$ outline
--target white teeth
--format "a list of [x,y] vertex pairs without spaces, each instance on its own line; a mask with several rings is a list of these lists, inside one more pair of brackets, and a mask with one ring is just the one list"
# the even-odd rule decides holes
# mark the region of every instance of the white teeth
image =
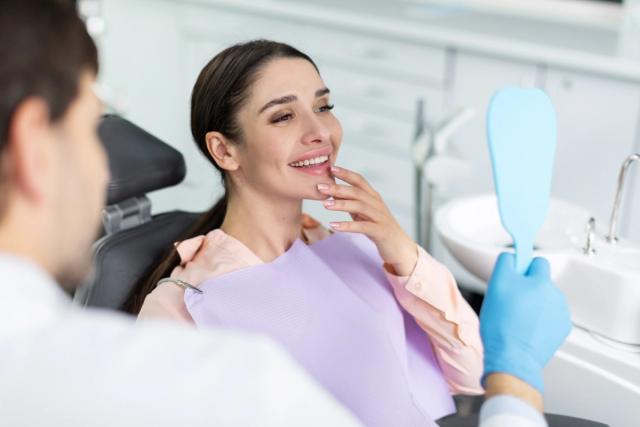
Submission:
[[297,162],[291,163],[290,166],[297,167],[306,167],[311,166],[316,164],[320,164],[325,162],[329,160],[329,156],[320,156],[315,158]]

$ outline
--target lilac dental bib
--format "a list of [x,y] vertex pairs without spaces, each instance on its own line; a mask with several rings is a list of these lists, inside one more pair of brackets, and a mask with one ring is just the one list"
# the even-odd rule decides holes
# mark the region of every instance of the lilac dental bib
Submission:
[[202,294],[187,289],[184,297],[187,308],[198,327],[216,326],[266,334],[279,343],[327,390],[367,426],[435,426],[433,420],[454,412],[454,404],[433,353],[428,336],[398,304],[382,268],[382,261],[374,244],[365,235],[335,234],[308,246],[298,239],[289,250],[272,262],[244,269],[207,280],[200,287]]

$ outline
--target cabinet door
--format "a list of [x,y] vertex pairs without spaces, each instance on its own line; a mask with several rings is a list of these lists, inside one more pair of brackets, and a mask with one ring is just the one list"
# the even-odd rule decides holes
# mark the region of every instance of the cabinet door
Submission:
[[[558,144],[554,171],[553,194],[585,207],[600,219],[597,230],[604,233],[608,228],[608,222],[613,203],[619,170],[624,159],[634,151],[640,106],[640,85],[553,69],[548,74],[545,87],[556,107],[558,119]],[[623,203],[623,210],[619,231],[621,236],[629,237],[633,226],[635,236],[640,238],[640,221],[631,215],[633,196],[637,183],[630,179]]]
[[486,119],[487,109],[491,98],[496,91],[506,86],[520,86],[529,87],[534,86],[538,78],[538,70],[535,64],[523,63],[470,54],[460,53],[456,57],[454,79],[452,107],[461,106],[475,108],[477,115],[455,134],[450,147],[451,152],[468,161],[472,170],[471,174],[472,178],[460,183],[457,187],[455,196],[463,194],[470,194],[482,192],[493,192],[493,184],[490,161],[486,136]]

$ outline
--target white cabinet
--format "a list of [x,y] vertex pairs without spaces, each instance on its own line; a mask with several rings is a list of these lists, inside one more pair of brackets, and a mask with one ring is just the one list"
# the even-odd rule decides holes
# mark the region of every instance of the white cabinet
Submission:
[[[587,208],[601,220],[597,227],[599,232],[606,232],[617,184],[619,170],[623,160],[636,149],[636,136],[640,114],[640,85],[558,70],[549,70],[545,86],[557,110],[558,124],[558,139],[552,191],[554,195],[571,201]],[[633,224],[636,236],[640,242],[640,220],[631,217],[634,187],[639,185],[630,180],[623,204],[620,232],[621,236],[629,236]]]
[[379,117],[399,120],[413,124],[417,101],[422,98],[428,101],[435,111],[440,112],[444,101],[444,95],[442,89],[435,89],[424,85],[412,84],[402,80],[397,80],[385,75],[358,72],[343,66],[338,66],[326,61],[319,61],[318,65],[323,79],[332,90],[332,97],[335,101],[368,114],[374,114]]
[[414,43],[404,40],[396,40],[388,36],[362,34],[353,30],[349,31],[318,25],[317,27],[307,26],[300,33],[299,44],[301,48],[309,52],[313,58],[318,58],[319,62],[337,64],[346,68],[355,70],[363,74],[381,75],[424,86],[439,88],[444,84],[446,77],[447,59],[446,50],[442,47],[436,47],[428,46],[423,43]]

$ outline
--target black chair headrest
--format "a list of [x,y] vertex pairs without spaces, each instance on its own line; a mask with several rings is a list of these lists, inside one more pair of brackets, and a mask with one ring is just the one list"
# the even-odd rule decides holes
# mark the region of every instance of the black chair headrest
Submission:
[[99,126],[98,133],[107,152],[110,168],[111,178],[108,188],[107,205],[111,205],[136,196],[142,196],[149,192],[178,184],[184,179],[186,172],[185,162],[181,153],[147,132],[128,121],[116,115],[104,115]]

